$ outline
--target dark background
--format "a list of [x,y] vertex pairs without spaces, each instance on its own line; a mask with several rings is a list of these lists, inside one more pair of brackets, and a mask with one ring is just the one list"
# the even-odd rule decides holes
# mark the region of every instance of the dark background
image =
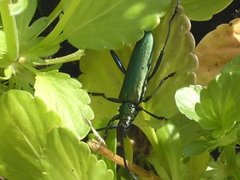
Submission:
[[[214,15],[212,19],[208,21],[201,21],[203,22],[197,21],[192,21],[192,26],[191,30],[193,35],[194,35],[196,42],[196,44],[209,32],[213,30],[219,25],[223,23],[227,23],[236,18],[240,17],[240,0],[234,0],[228,7],[219,13],[215,15]],[[222,0],[218,0],[220,1]]]

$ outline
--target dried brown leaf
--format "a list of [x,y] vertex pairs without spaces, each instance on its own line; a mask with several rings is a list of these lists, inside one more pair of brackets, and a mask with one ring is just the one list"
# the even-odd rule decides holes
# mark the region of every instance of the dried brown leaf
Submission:
[[240,55],[240,18],[232,20],[229,24],[224,24],[220,25],[213,31],[207,34],[201,41],[196,48],[195,52],[199,60],[199,67],[196,72],[197,76],[197,83],[200,84],[205,85],[219,73],[224,65],[233,58],[238,55]]

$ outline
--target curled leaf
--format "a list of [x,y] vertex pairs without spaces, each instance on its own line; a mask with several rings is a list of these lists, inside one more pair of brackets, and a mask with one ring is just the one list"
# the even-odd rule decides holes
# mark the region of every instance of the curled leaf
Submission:
[[195,52],[199,60],[199,67],[196,72],[197,76],[197,82],[200,84],[205,85],[218,74],[221,70],[224,64],[225,64],[233,58],[238,55],[240,55],[240,18],[232,20],[229,24],[223,24],[219,26],[213,31],[207,34],[197,46]]

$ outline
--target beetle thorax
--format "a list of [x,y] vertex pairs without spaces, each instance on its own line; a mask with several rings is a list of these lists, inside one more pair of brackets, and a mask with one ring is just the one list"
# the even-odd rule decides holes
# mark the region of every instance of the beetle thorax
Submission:
[[121,106],[119,108],[120,119],[132,120],[136,117],[138,112],[137,110],[137,106],[135,104],[128,102],[123,102]]

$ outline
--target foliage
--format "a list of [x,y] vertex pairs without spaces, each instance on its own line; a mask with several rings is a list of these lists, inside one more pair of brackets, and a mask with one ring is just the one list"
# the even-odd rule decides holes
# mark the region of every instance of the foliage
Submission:
[[[188,155],[196,154],[200,152],[212,150],[219,147],[220,155],[217,162],[212,161],[209,166],[213,168],[207,171],[205,175],[207,177],[211,177],[213,172],[217,174],[215,179],[226,179],[228,178],[239,179],[239,156],[235,151],[235,147],[239,142],[239,121],[240,119],[237,107],[238,107],[240,102],[239,95],[239,89],[238,84],[240,76],[238,67],[239,61],[239,57],[236,57],[233,61],[226,65],[221,74],[215,79],[210,82],[207,87],[192,86],[181,89],[178,90],[176,94],[176,101],[181,112],[199,124],[203,132],[201,138],[197,139],[191,144],[185,150]],[[192,94],[191,98],[187,99],[183,98],[188,94]],[[231,167],[231,171],[227,169]]]
[[[0,41],[0,175],[8,179],[115,179],[118,175],[130,179],[129,174],[122,170],[116,171],[116,164],[91,151],[86,141],[87,136],[93,128],[90,121],[94,118],[94,128],[102,128],[117,112],[118,106],[99,98],[90,98],[84,89],[99,92],[103,92],[110,97],[117,97],[124,77],[120,73],[108,53],[109,49],[116,49],[126,68],[132,50],[133,44],[143,36],[144,31],[153,31],[155,42],[153,57],[155,63],[164,45],[168,31],[170,32],[162,62],[156,74],[147,86],[146,96],[153,94],[153,99],[140,105],[154,114],[166,116],[169,121],[160,123],[145,113],[140,112],[134,123],[146,136],[151,145],[149,152],[141,157],[134,156],[133,160],[141,161],[163,179],[206,179],[215,177],[215,179],[228,178],[239,179],[239,156],[235,152],[235,146],[238,142],[239,132],[239,117],[237,108],[239,104],[239,89],[237,83],[240,77],[238,70],[239,58],[226,66],[221,75],[206,87],[196,86],[184,87],[194,83],[195,77],[193,72],[197,65],[196,57],[193,53],[195,45],[194,40],[190,32],[190,23],[181,7],[169,26],[169,21],[174,11],[176,0],[162,0],[114,0],[95,1],[91,0],[61,0],[49,15],[45,17],[37,17],[36,11],[39,2],[35,0],[0,0],[1,22]],[[214,8],[211,1],[191,1],[183,0],[182,5],[190,18],[201,20],[208,18],[225,7],[230,1],[219,1]],[[62,63],[81,59],[82,74],[79,79],[75,79],[64,73],[58,72]],[[61,49],[61,44],[66,41],[77,49],[75,52],[58,57],[56,53]],[[109,134],[106,142],[109,148],[116,152],[116,133]],[[216,162],[210,159],[210,151],[219,147],[220,155]],[[176,76],[168,80],[158,89],[159,82],[171,72],[176,72]],[[205,7],[195,11],[196,6]],[[99,138],[96,132],[94,138]],[[130,146],[125,148],[132,150]]]
[[[211,1],[211,2],[207,0],[182,0],[182,4],[184,8],[186,11],[186,15],[189,16],[190,19],[198,21],[202,21],[211,19],[213,15],[221,11],[222,10],[234,0],[220,0],[222,1],[215,0]],[[213,5],[214,3],[214,7]]]

